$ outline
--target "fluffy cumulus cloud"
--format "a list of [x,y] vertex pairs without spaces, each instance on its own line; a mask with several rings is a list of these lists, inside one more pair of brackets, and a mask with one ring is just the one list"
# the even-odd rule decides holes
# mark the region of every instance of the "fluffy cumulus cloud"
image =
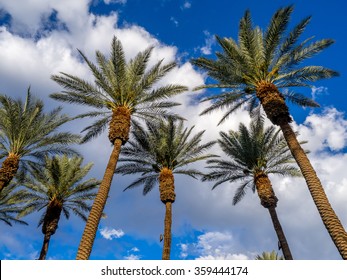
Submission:
[[110,240],[120,238],[126,234],[120,229],[116,229],[105,227],[100,229],[100,233],[105,239]]
[[300,138],[304,140],[314,139],[314,141],[310,140],[306,147],[313,152],[318,152],[326,150],[324,149],[329,149],[333,151],[338,151],[342,149],[346,146],[347,140],[347,122],[345,118],[344,113],[339,111],[334,108],[327,108],[320,114],[311,114],[308,116],[303,124],[299,125],[298,130],[300,134]]
[[180,244],[181,250],[180,257],[185,258],[191,255],[196,255],[195,259],[202,260],[245,260],[249,257],[241,253],[235,253],[235,243],[237,242],[231,233],[227,232],[207,232],[203,234],[198,236],[196,243],[188,244]]

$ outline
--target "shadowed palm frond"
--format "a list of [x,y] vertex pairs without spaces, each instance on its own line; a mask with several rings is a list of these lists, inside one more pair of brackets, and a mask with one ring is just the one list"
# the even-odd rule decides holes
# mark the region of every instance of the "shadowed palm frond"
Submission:
[[17,182],[12,182],[9,186],[4,189],[0,194],[0,220],[10,226],[14,223],[27,225],[27,223],[19,218],[18,215],[22,210],[28,197],[24,191],[18,189]]

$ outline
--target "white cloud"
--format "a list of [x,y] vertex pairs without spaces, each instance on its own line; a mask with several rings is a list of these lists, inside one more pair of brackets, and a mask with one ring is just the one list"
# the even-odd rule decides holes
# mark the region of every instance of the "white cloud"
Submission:
[[214,35],[211,34],[206,30],[203,32],[205,36],[205,45],[201,47],[200,48],[201,53],[205,55],[210,55],[212,52],[212,46],[216,43]]
[[328,88],[323,86],[318,87],[312,86],[311,91],[312,99],[315,101],[318,96],[328,94]]
[[110,240],[120,238],[123,236],[124,236],[124,234],[123,230],[119,229],[114,229],[106,227],[100,229],[100,233],[105,239]]
[[243,254],[234,253],[235,249],[235,242],[237,242],[230,232],[219,232],[215,231],[213,232],[207,232],[199,236],[197,242],[192,244],[180,244],[181,253],[180,256],[185,259],[189,254],[199,255],[195,259],[202,260],[240,260],[245,260],[249,258]]
[[182,11],[183,9],[187,9],[191,8],[192,5],[191,2],[187,1],[185,1],[183,5],[181,7]]
[[140,260],[140,257],[136,255],[132,254],[129,255],[124,258],[127,260]]
[[334,108],[327,108],[320,114],[310,114],[306,119],[304,123],[299,125],[297,129],[300,135],[300,139],[309,141],[310,142],[304,146],[312,152],[318,152],[322,151],[327,148],[334,151],[338,151],[342,149],[346,146],[347,142],[347,122],[345,118],[344,113],[339,111]]
[[0,7],[11,14],[11,30],[17,33],[26,34],[34,34],[41,29],[42,20],[48,17],[55,10],[58,14],[58,19],[62,21],[71,27],[71,26],[76,24],[81,27],[83,26],[82,22],[88,14],[88,7],[90,0],[71,1],[67,0],[58,1],[52,0],[32,0],[28,1],[24,0],[20,0],[16,1],[0,1]]

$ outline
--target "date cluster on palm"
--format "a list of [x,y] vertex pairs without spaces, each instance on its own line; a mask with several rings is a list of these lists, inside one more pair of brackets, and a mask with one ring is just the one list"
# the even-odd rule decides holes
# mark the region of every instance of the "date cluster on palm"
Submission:
[[112,144],[114,143],[116,139],[120,139],[121,140],[123,145],[128,141],[130,128],[130,124],[131,114],[130,110],[126,107],[125,106],[121,106],[112,110],[113,114],[112,113],[112,118],[109,127],[109,139]]
[[274,84],[266,81],[262,81],[258,83],[256,90],[257,95],[262,105],[267,116],[273,124],[278,125],[285,123],[289,123],[292,122],[292,118],[290,116],[288,106],[286,105],[284,96],[282,95]]
[[274,193],[271,183],[271,182],[266,174],[262,172],[260,172],[256,174],[255,173],[254,180],[258,194],[259,197],[261,201],[261,205],[266,208],[276,207],[277,206],[277,202],[278,200]]
[[14,154],[11,154],[3,161],[2,166],[0,169],[0,190],[8,185],[13,178],[16,174],[19,166],[19,156],[18,156]]
[[159,178],[160,198],[163,203],[172,202],[172,204],[175,200],[176,195],[174,189],[174,177],[171,169],[165,168],[163,168],[160,173]]

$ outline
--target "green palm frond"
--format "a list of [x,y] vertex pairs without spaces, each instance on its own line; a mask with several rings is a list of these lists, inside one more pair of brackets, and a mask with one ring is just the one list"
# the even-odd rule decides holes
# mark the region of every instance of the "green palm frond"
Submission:
[[5,188],[0,194],[0,220],[7,224],[7,225],[12,226],[12,223],[24,224],[27,225],[27,223],[19,218],[18,215],[22,210],[27,199],[26,193],[22,190],[19,190],[16,182],[12,182],[9,186]]
[[55,108],[50,112],[44,114],[42,101],[37,99],[33,98],[29,88],[27,92],[25,103],[20,99],[16,100],[5,95],[0,95],[0,158],[4,157],[11,153],[15,154],[20,157],[20,168],[23,169],[24,160],[33,164],[38,164],[44,157],[48,155],[64,153],[73,154],[79,154],[67,145],[72,144],[79,143],[80,139],[78,135],[67,132],[56,132],[61,126],[70,120],[69,116],[61,114],[62,107]]
[[219,123],[225,121],[229,115],[244,105],[251,113],[259,105],[256,94],[256,88],[259,83],[264,82],[272,83],[279,89],[284,89],[282,93],[291,92],[285,97],[295,105],[306,107],[318,107],[318,103],[296,92],[289,91],[289,88],[312,87],[312,82],[338,76],[336,71],[320,66],[299,66],[302,62],[323,51],[335,42],[331,39],[324,39],[312,41],[313,37],[299,42],[300,37],[310,21],[311,17],[305,18],[287,32],[291,15],[293,11],[293,5],[276,10],[264,32],[259,26],[253,26],[249,10],[244,15],[240,21],[237,41],[231,38],[223,38],[216,36],[217,41],[223,51],[216,52],[216,59],[196,58],[191,60],[194,65],[206,71],[208,76],[216,82],[198,86],[194,90],[213,88],[226,89],[227,92],[211,93],[207,98],[203,98],[200,102],[211,102],[210,106],[200,114],[205,114],[217,110],[223,109],[227,111]]
[[264,252],[260,255],[257,255],[255,259],[256,260],[284,260],[284,257],[283,256],[279,256],[278,253],[277,254],[274,250],[271,252]]
[[177,120],[170,118],[167,120],[163,120],[155,122],[146,122],[146,129],[140,126],[133,129],[132,136],[127,145],[122,150],[119,160],[122,164],[117,168],[116,173],[124,174],[138,174],[141,176],[127,187],[126,189],[132,188],[138,186],[144,186],[144,194],[148,193],[158,182],[159,172],[165,167],[171,169],[174,174],[181,174],[190,176],[194,178],[201,177],[203,173],[195,169],[185,169],[189,164],[215,157],[205,152],[215,143],[211,142],[201,144],[202,137],[204,133],[203,131],[193,134],[194,127],[188,128],[184,127],[182,120]]
[[[90,209],[89,203],[93,200],[96,194],[96,190],[101,182],[93,178],[87,180],[83,180],[92,167],[92,162],[82,166],[83,158],[76,156],[70,157],[64,155],[62,156],[46,157],[42,168],[33,168],[32,176],[26,176],[22,183],[25,188],[27,203],[20,213],[21,217],[29,214],[35,211],[40,211],[47,207],[49,203],[55,199],[61,203],[63,212],[67,219],[70,211],[84,219],[86,214]],[[44,213],[38,224],[41,225],[43,221]]]
[[274,126],[264,127],[264,118],[252,119],[249,128],[240,123],[238,131],[220,132],[220,137],[217,142],[225,155],[221,158],[216,158],[207,161],[208,165],[207,168],[211,170],[203,177],[203,181],[214,181],[213,189],[218,186],[227,182],[237,182],[241,183],[235,193],[233,204],[238,203],[244,196],[247,187],[251,187],[254,192],[254,174],[261,171],[266,174],[276,174],[284,176],[301,176],[300,170],[294,165],[292,156],[284,138]]
[[64,90],[59,93],[54,93],[50,95],[53,99],[65,102],[89,106],[101,110],[100,116],[95,112],[77,115],[76,118],[91,117],[95,117],[98,119],[91,125],[86,127],[83,131],[87,133],[83,140],[85,142],[99,135],[104,129],[109,122],[112,114],[112,110],[118,107],[123,106],[127,107],[133,116],[141,119],[154,118],[161,118],[167,116],[177,116],[169,111],[168,109],[179,104],[175,102],[163,101],[188,89],[186,86],[169,84],[159,86],[158,82],[174,68],[176,67],[176,63],[172,62],[164,65],[162,60],[150,67],[148,65],[154,47],[150,47],[138,54],[127,62],[125,56],[122,44],[115,36],[112,41],[109,58],[100,52],[96,50],[96,65],[92,62],[80,51],[78,51],[94,76],[94,82],[88,82],[78,77],[65,73],[61,73],[58,75],[52,75],[52,79],[60,85]]

